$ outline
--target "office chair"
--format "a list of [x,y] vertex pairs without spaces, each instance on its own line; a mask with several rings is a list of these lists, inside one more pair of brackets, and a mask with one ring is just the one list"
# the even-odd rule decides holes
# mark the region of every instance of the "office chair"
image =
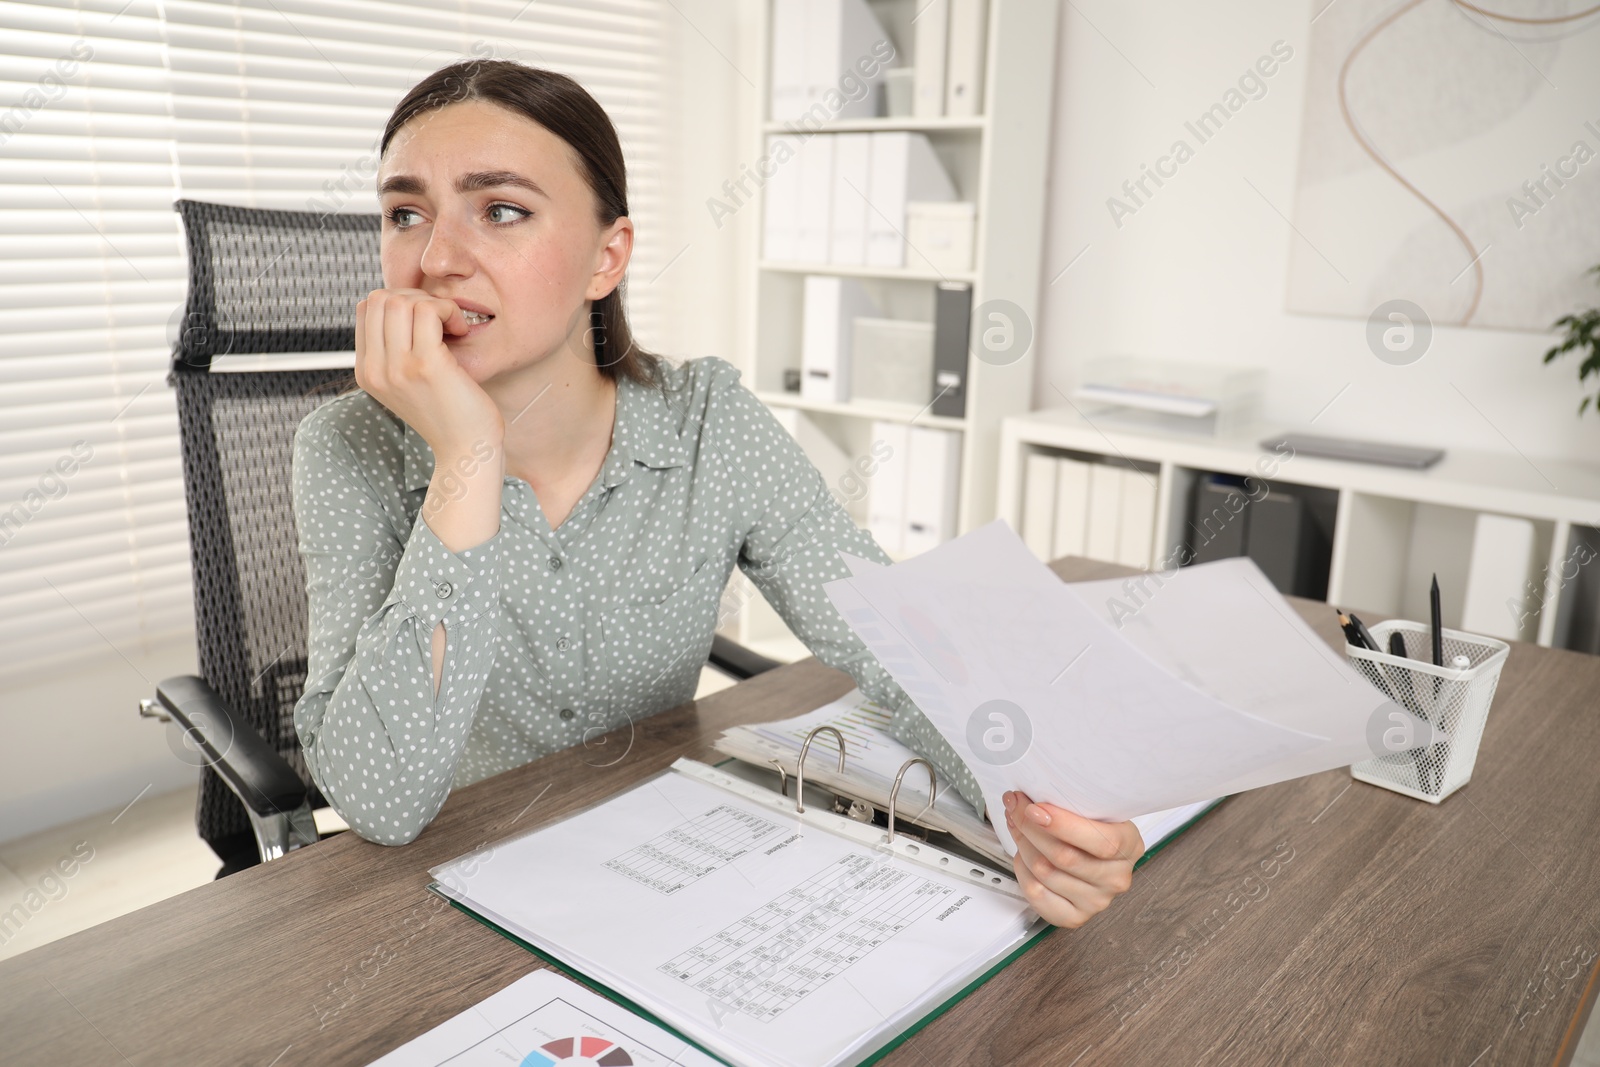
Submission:
[[[200,676],[167,677],[139,712],[179,728],[202,771],[196,818],[198,832],[223,861],[218,878],[319,840],[313,812],[328,805],[308,775],[292,716],[307,677],[308,603],[292,508],[292,439],[302,418],[335,395],[330,387],[349,377],[354,365],[354,307],[381,284],[378,214],[331,214],[241,207],[180,199],[174,205],[184,221],[190,282],[167,382],[176,390],[189,530]],[[708,665],[740,681],[779,664],[718,635],[713,640]]]

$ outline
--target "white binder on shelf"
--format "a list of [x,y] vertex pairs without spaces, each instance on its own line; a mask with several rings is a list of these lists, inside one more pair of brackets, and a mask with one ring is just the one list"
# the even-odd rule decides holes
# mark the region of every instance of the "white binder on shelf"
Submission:
[[913,52],[913,116],[917,118],[936,118],[944,115],[947,46],[950,11],[950,0],[927,0],[914,19]]
[[1055,557],[1053,535],[1056,503],[1057,459],[1041,452],[1027,455],[1024,475],[1022,536],[1029,549],[1042,561],[1047,562]]
[[905,509],[907,484],[910,426],[901,423],[878,420],[871,423],[874,442],[882,441],[887,447],[888,458],[882,460],[870,483],[868,502],[868,529],[883,550],[894,558],[904,554]]
[[1092,559],[1116,563],[1119,546],[1119,525],[1121,502],[1121,471],[1116,467],[1103,463],[1090,463],[1088,475],[1089,496],[1088,521],[1085,555]]
[[902,546],[907,555],[919,554],[949,539],[955,535],[957,497],[959,484],[961,434],[957,431],[911,426],[909,430],[909,452],[905,497],[905,529]]
[[1055,500],[1055,514],[1052,558],[1063,556],[1085,556],[1087,552],[1089,515],[1089,489],[1090,463],[1062,456],[1058,461]]
[[[862,60],[876,60],[875,47],[889,38],[883,27],[864,0],[807,0],[806,96],[804,112],[821,103],[826,113],[818,116],[830,120],[869,118],[879,115],[882,94],[881,63],[877,75],[870,79],[861,78],[857,65]],[[840,90],[841,80],[847,73],[867,84],[869,90],[854,101]],[[836,110],[830,106],[829,93],[834,93],[833,101],[843,101]]]
[[908,131],[882,131],[872,133],[870,196],[872,207],[868,222],[867,264],[872,266],[901,267],[905,265],[904,235],[908,200],[951,201],[957,199],[956,190],[926,135]]
[[1150,567],[1154,535],[1157,496],[1156,476],[1133,469],[1121,469],[1121,478],[1117,562],[1142,569]]
[[802,334],[802,397],[807,400],[834,403],[848,402],[851,394],[851,352],[854,318],[876,314],[875,305],[860,282],[853,279],[826,275],[807,275],[804,280],[804,300]]
[[1535,525],[1527,519],[1480,512],[1477,516],[1463,603],[1461,629],[1508,640],[1532,640],[1538,617],[1531,614],[1518,626],[1519,616],[1506,606],[1521,604],[1536,575]]
[[982,91],[987,34],[988,0],[949,0],[950,7],[946,72],[945,114],[951,117],[975,117],[983,113]]
[[799,261],[809,263],[827,263],[831,233],[831,211],[835,138],[831,135],[812,135],[801,143],[798,159],[788,165],[799,167],[799,185],[796,256]]
[[[763,256],[774,262],[792,262],[799,259],[799,235],[801,163],[796,157],[778,165],[764,187]],[[776,135],[767,137],[766,145],[769,158],[775,158],[780,144],[787,144],[791,154],[799,151],[794,137]]]
[[831,232],[828,262],[840,265],[862,265],[866,263],[867,231],[870,209],[866,198],[870,187],[871,134],[867,133],[841,133],[834,136],[833,177],[831,199]]
[[770,48],[770,118],[775,121],[791,121],[801,116],[807,105],[807,61],[809,45],[809,34],[806,15],[810,0],[772,0],[772,12]]

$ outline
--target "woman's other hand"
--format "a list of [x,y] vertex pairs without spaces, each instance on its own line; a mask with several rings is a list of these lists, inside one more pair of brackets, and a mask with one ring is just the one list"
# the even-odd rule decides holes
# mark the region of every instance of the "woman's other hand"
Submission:
[[1108,906],[1114,897],[1130,889],[1134,863],[1145,853],[1143,838],[1132,822],[1107,823],[1091,820],[1050,804],[1035,804],[1022,792],[1007,792],[1005,796],[1007,825],[1019,849],[1013,858],[1014,871],[1028,901],[1043,918],[1057,927],[1077,928]]

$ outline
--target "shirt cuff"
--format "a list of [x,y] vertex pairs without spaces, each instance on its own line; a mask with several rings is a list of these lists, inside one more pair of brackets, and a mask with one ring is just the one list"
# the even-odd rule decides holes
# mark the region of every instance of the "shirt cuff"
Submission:
[[453,552],[446,548],[419,513],[395,575],[394,594],[423,623],[423,634],[431,633],[441,621],[469,622],[497,608],[501,582],[500,555],[503,527],[492,537],[474,548]]

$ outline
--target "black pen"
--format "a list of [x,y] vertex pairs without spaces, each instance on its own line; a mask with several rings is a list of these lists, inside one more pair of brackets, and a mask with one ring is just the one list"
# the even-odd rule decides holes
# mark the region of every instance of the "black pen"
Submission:
[[1353,615],[1340,611],[1338,618],[1349,644],[1373,651],[1381,651],[1379,647],[1364,626]]
[[1444,665],[1440,593],[1436,572],[1432,579],[1430,595],[1431,631],[1431,649],[1433,665],[1441,667]]
[[1367,648],[1373,651],[1381,651],[1380,647],[1367,628],[1357,616],[1352,611],[1348,616],[1353,627]]
[[[1437,667],[1442,667],[1444,663],[1443,650],[1442,617],[1440,591],[1436,573],[1433,573],[1430,595],[1431,652],[1433,664]],[[1435,675],[1432,687],[1434,708],[1436,711],[1440,692],[1441,679]],[[1439,727],[1443,727],[1443,717],[1442,712],[1439,716]],[[1433,718],[1430,714],[1428,722],[1433,726]],[[1433,749],[1430,745],[1429,754],[1431,759]]]

